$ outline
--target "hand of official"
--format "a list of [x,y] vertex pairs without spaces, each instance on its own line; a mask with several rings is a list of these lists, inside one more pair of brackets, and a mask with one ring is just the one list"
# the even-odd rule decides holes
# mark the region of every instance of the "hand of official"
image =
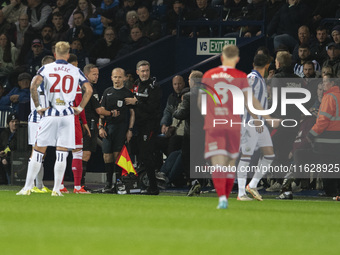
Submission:
[[107,136],[107,134],[105,130],[103,129],[105,128],[101,128],[100,130],[99,128],[99,136],[102,138],[106,138]]
[[120,113],[118,110],[114,110],[110,112],[112,113],[112,117],[117,117],[121,114]]
[[126,139],[128,144],[131,139],[133,134],[133,132],[132,131],[128,130],[126,134]]
[[5,157],[6,156],[6,152],[5,151],[1,151],[0,153],[0,157]]
[[136,97],[132,97],[134,98],[125,98],[125,104],[128,105],[135,105],[137,101],[138,101]]
[[166,134],[166,133],[168,129],[168,127],[167,126],[163,124],[161,128],[161,132],[162,134]]

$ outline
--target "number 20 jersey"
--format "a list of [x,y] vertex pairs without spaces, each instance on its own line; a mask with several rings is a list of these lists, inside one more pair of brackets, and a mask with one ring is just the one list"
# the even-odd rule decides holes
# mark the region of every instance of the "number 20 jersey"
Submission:
[[[203,77],[202,82],[207,85],[207,89],[211,91],[210,88],[213,87],[217,93],[221,100],[222,104],[216,95],[214,95],[216,105],[211,97],[207,95],[207,113],[205,119],[204,130],[215,129],[240,129],[241,125],[240,126],[241,119],[240,115],[233,115],[233,106],[234,100],[238,100],[235,98],[233,98],[231,91],[226,87],[231,85],[238,87],[243,96],[243,90],[247,89],[249,86],[247,79],[247,74],[241,71],[231,67],[225,66],[221,66],[211,69],[205,73]],[[215,119],[226,120],[229,122],[225,124],[218,124],[214,126],[214,121]],[[231,121],[233,123],[239,122],[235,125],[231,125]],[[242,104],[242,101],[238,102]]]
[[57,60],[54,62],[43,66],[38,70],[37,74],[43,77],[44,81],[44,89],[47,103],[47,107],[51,107],[45,112],[45,116],[64,116],[69,115],[75,113],[71,107],[75,98],[77,92],[78,84],[82,86],[87,80],[85,76],[81,70],[64,60]]

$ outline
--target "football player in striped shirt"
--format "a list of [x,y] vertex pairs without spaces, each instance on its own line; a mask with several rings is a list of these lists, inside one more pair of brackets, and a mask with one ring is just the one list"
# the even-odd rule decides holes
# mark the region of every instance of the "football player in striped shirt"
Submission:
[[[55,47],[55,51],[56,61],[40,68],[31,85],[31,95],[38,114],[43,116],[39,124],[36,142],[34,148],[33,154],[29,166],[25,186],[17,195],[30,195],[30,191],[33,187],[34,178],[41,167],[43,157],[48,146],[56,146],[56,161],[54,169],[54,184],[52,196],[63,196],[60,190],[61,183],[65,172],[68,154],[68,150],[75,149],[75,132],[74,115],[79,113],[83,110],[90,98],[92,93],[92,88],[82,71],[78,68],[68,63],[70,46],[68,42],[59,41]],[[44,89],[46,98],[48,102],[48,108],[43,108],[39,102],[39,96],[37,88],[43,83],[44,81]],[[84,88],[84,93],[83,98],[78,107],[73,107],[73,102],[77,93],[78,84]]]
[[[245,121],[246,125],[241,127],[241,157],[237,168],[238,188],[238,195],[237,200],[244,201],[253,200],[246,195],[246,190],[257,200],[262,201],[262,196],[258,193],[257,188],[258,183],[270,166],[275,157],[271,137],[268,129],[266,125],[255,128],[246,124],[253,119],[249,112],[245,108],[245,113],[243,116],[243,120]],[[262,108],[266,110],[268,108],[267,93],[267,87],[263,78],[265,71],[265,67],[268,60],[266,56],[262,54],[257,54],[254,58],[253,64],[254,68],[251,73],[247,76],[249,85],[252,87],[253,95],[261,104]],[[249,171],[249,165],[254,152],[260,147],[262,154],[262,156],[259,161],[253,177],[249,184],[246,187],[247,174]]]

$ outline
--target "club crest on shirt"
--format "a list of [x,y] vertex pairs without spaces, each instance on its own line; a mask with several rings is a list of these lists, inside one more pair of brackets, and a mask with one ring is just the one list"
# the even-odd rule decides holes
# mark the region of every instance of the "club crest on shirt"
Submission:
[[123,105],[123,101],[121,100],[117,100],[117,105],[118,107],[122,107]]
[[59,98],[57,98],[56,101],[56,105],[65,105],[65,102]]

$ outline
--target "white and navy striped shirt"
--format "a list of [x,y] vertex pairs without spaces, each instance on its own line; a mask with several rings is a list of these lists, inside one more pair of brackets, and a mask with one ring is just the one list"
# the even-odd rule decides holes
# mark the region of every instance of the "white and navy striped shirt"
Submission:
[[[253,71],[247,75],[249,86],[252,87],[252,91],[255,98],[257,98],[264,110],[268,109],[267,93],[267,89],[266,84],[263,78],[259,72],[255,70],[251,70]],[[247,110],[246,108],[243,116],[243,120],[247,123],[248,121],[252,119],[252,117]]]
[[73,104],[77,91],[78,83],[81,87],[85,82],[88,82],[85,76],[81,70],[64,60],[56,60],[55,62],[45,65],[38,70],[37,74],[43,77],[44,83],[44,90],[47,102],[47,106],[50,107],[45,113],[44,116],[64,116],[73,114],[74,112],[72,108]]
[[[35,105],[31,96],[30,101],[31,112],[28,117],[28,121],[31,122],[37,123],[41,120],[41,116],[37,113]],[[37,92],[38,90],[39,99],[39,103],[42,108],[45,108],[47,104],[46,99],[44,92],[44,82],[42,82],[42,84],[38,87]]]
[[[294,73],[300,77],[302,78],[304,77],[303,68],[303,63],[302,65],[300,61],[299,63],[296,63],[294,67]],[[314,62],[314,67],[316,72],[320,72],[321,70],[320,64],[315,60],[312,60],[313,64]]]

